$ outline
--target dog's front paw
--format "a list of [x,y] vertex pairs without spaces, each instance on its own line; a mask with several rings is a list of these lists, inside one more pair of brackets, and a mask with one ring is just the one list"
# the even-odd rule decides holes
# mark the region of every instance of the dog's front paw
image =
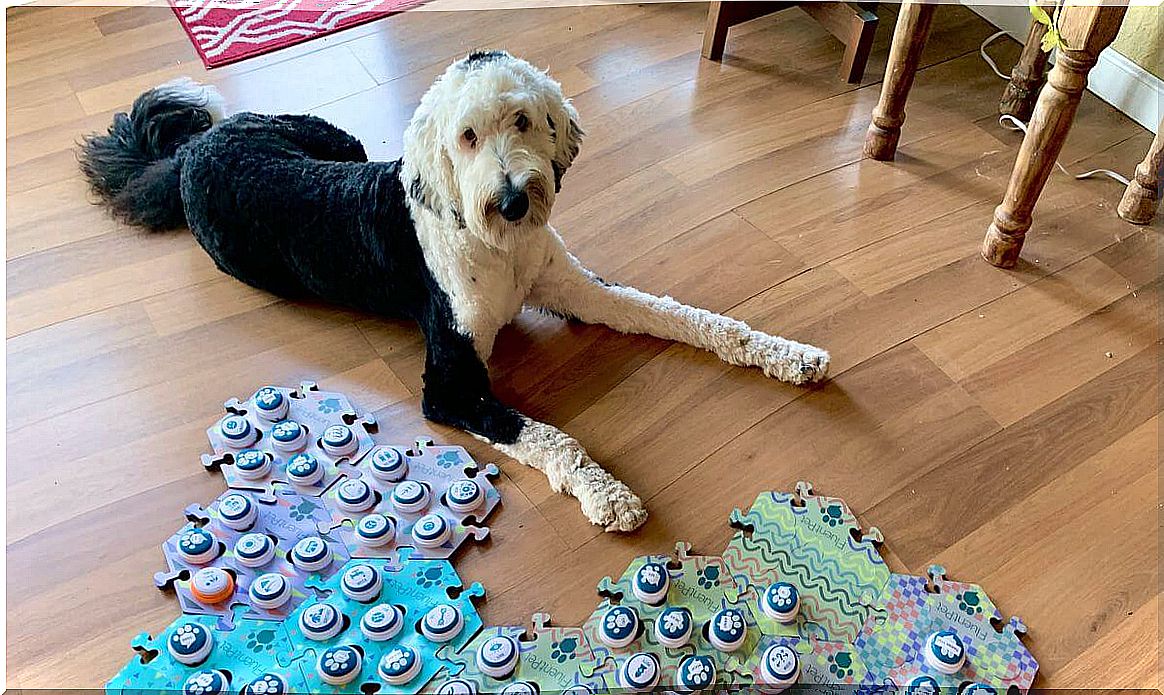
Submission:
[[757,362],[766,376],[797,385],[816,382],[825,378],[828,372],[830,361],[828,352],[813,346],[761,333],[762,338],[755,340],[753,344],[759,351]]
[[629,487],[595,464],[575,472],[572,491],[579,501],[584,515],[594,524],[602,527],[607,531],[629,532],[638,528],[646,521],[648,514],[641,499],[631,491]]

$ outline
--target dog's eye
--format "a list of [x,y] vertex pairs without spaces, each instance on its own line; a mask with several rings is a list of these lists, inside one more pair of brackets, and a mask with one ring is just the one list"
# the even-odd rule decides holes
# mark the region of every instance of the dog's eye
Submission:
[[521,132],[525,132],[529,128],[530,122],[526,114],[522,113],[518,113],[515,120],[515,125],[517,129]]
[[470,128],[466,128],[462,134],[463,141],[471,148],[475,148],[477,143],[477,136],[474,130]]

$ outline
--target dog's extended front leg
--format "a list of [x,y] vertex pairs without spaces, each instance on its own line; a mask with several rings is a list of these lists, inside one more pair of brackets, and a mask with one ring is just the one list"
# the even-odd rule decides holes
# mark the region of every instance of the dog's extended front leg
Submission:
[[828,373],[829,354],[821,349],[751,329],[746,323],[703,309],[686,305],[666,296],[659,297],[628,287],[608,283],[585,268],[563,248],[559,249],[538,280],[528,300],[530,304],[590,323],[601,323],[621,332],[642,333],[680,342],[711,351],[729,364],[760,367],[766,375],[796,384],[818,381]]
[[478,356],[470,338],[456,331],[444,310],[437,309],[437,317],[421,322],[428,342],[424,378],[423,409],[425,416],[431,420],[466,430],[521,463],[543,471],[553,490],[577,497],[584,514],[591,522],[609,531],[633,531],[646,520],[647,513],[640,498],[591,458],[578,441],[555,427],[529,418],[500,402],[492,393],[487,369]]

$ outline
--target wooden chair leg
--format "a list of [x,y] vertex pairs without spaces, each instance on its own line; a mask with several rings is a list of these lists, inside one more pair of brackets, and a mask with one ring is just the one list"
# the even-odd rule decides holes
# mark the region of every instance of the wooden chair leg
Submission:
[[850,37],[846,44],[846,49],[840,69],[840,76],[848,83],[853,84],[860,83],[864,77],[864,73],[872,47],[879,19],[875,13],[868,12],[867,16],[855,15],[852,20]]
[[788,2],[729,0],[728,1],[710,2],[704,35],[702,51],[703,57],[715,61],[721,60],[725,49],[728,30],[735,25],[790,6]]
[[1047,83],[1040,92],[1028,130],[1023,140],[1003,201],[996,209],[983,242],[982,257],[992,264],[1006,269],[1017,263],[1026,234],[1031,225],[1032,211],[1061,150],[1087,82],[1087,75],[1096,62],[1100,52],[1114,40],[1126,11],[1126,5],[1100,5],[1088,6],[1067,4],[1061,11],[1059,21],[1061,35],[1067,48],[1061,50]]
[[840,78],[849,83],[858,83],[862,80],[879,19],[874,11],[855,2],[825,2],[813,1],[800,3],[800,8],[812,17],[846,46],[840,68]]
[[1122,219],[1135,224],[1148,224],[1156,214],[1161,194],[1162,182],[1164,178],[1164,120],[1162,120],[1154,139],[1143,161],[1137,166],[1133,177],[1124,193],[1117,210]]
[[1032,114],[1039,89],[1043,83],[1049,55],[1041,49],[1041,41],[1047,30],[1046,25],[1032,20],[1025,44],[1018,60],[1012,71],[1011,76],[999,104],[999,115],[1010,115],[1026,123]]
[[873,112],[864,147],[865,154],[873,159],[888,161],[894,158],[901,129],[905,118],[904,109],[930,28],[936,5],[912,0],[905,0],[900,7],[879,101]]
[[727,2],[710,2],[703,43],[702,53],[703,57],[717,62],[722,59],[727,37],[727,33],[730,26],[726,15],[730,13]]

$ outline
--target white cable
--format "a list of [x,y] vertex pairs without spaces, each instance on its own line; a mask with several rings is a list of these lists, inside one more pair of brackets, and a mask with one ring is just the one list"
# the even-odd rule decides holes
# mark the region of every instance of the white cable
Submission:
[[1011,76],[1001,72],[996,63],[986,52],[986,47],[1002,36],[1007,35],[1007,31],[998,31],[985,39],[981,45],[979,51],[980,55],[998,77],[1004,80],[1009,80]]
[[[1078,175],[1074,175],[1063,166],[1060,162],[1056,160],[1054,165],[1064,173],[1076,179],[1083,179],[1098,176],[1106,176],[1119,182],[1125,186],[1129,185],[1130,181],[1119,173],[1108,169],[1095,169]],[[1015,117],[1008,114],[1004,114],[999,117],[999,122],[1001,126],[1009,130],[1016,131],[1020,131],[1026,134],[1028,130],[1027,125]]]
[[[1117,172],[1107,169],[1097,169],[1076,175],[1071,174],[1057,159],[1054,165],[1064,173],[1077,179],[1083,179],[1098,176],[1107,176],[1126,186],[1130,183],[1128,179]],[[1004,80],[1009,80],[1010,76],[1001,72],[996,63],[986,52],[986,47],[1008,33],[1004,31],[998,31],[985,39],[980,46],[979,51],[981,57],[998,77]],[[1009,114],[1000,115],[999,124],[1004,128],[1014,131],[1020,131],[1026,134],[1028,130],[1027,124]]]

